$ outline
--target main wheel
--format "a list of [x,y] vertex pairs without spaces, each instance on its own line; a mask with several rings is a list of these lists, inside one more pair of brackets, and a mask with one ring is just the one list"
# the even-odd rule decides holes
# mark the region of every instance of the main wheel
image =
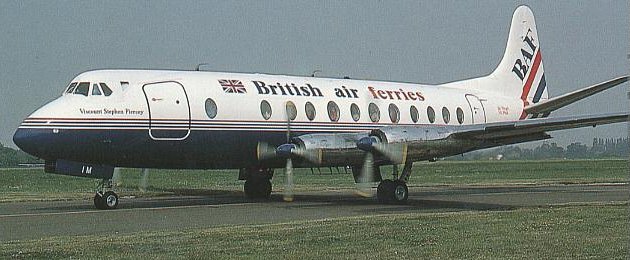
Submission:
[[377,198],[379,202],[383,203],[402,204],[406,203],[408,196],[408,188],[406,184],[402,181],[398,180],[394,181],[390,180],[383,180],[379,185],[377,189]]
[[393,181],[387,179],[380,182],[377,188],[377,198],[379,202],[384,203],[389,203],[391,199],[391,195],[393,186]]
[[393,186],[392,190],[393,190],[392,198],[392,202],[398,204],[405,204],[408,198],[408,188],[405,182],[398,180],[393,182]]
[[247,197],[251,199],[268,199],[270,196],[272,188],[271,180],[264,178],[252,178],[245,181],[244,187],[244,191]]

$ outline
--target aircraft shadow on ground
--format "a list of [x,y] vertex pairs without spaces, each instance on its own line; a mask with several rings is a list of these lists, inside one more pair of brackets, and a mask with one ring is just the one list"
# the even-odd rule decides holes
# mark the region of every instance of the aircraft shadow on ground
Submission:
[[[179,189],[177,190],[168,190],[171,194],[161,196],[144,198],[140,197],[126,197],[122,192],[118,209],[162,208],[194,206],[206,206],[250,203],[255,204],[269,204],[274,206],[293,209],[338,206],[347,206],[351,210],[359,210],[368,213],[387,213],[417,211],[489,210],[508,210],[517,208],[516,206],[496,203],[485,203],[453,200],[449,199],[444,200],[422,199],[430,194],[437,194],[441,195],[450,194],[455,195],[468,194],[468,191],[437,192],[412,192],[410,197],[406,204],[400,205],[384,205],[377,201],[375,197],[370,198],[360,197],[350,193],[340,194],[336,192],[322,192],[318,194],[303,194],[297,193],[294,197],[294,202],[284,202],[282,193],[273,193],[269,200],[253,200],[246,198],[243,192],[239,191],[192,189]],[[87,202],[85,204],[61,205],[50,206],[39,210],[93,210],[94,206]],[[355,208],[360,205],[359,209]]]

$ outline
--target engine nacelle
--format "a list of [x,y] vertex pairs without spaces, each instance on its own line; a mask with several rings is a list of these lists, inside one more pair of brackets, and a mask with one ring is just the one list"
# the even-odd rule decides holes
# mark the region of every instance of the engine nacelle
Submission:
[[114,170],[114,166],[93,164],[77,162],[65,160],[57,160],[53,161],[45,161],[45,172],[50,173],[64,175],[93,178],[100,179],[111,179],[113,175]]
[[308,134],[293,138],[293,142],[304,149],[321,151],[321,160],[319,166],[355,165],[362,165],[365,157],[365,152],[357,148],[357,141],[362,138],[368,137],[368,132],[364,133],[347,133],[325,134]]
[[396,126],[394,127],[385,127],[378,129],[372,131],[370,135],[379,139],[382,143],[391,144],[405,144],[407,160],[415,161],[424,160],[431,160],[438,156],[459,154],[468,150],[474,146],[474,142],[451,138],[448,137],[453,133],[449,127],[443,126],[442,127],[434,126],[429,128],[412,126]]
[[389,126],[378,129],[372,131],[370,135],[378,137],[383,143],[407,143],[446,139],[452,132],[446,127],[439,127],[437,126],[428,128],[411,126],[399,126],[391,127]]

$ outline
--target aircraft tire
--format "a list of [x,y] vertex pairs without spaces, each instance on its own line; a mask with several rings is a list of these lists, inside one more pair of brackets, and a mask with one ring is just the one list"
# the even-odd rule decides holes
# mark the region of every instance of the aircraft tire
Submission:
[[103,195],[99,192],[97,192],[94,197],[94,204],[97,209],[105,209],[105,201]]
[[117,194],[112,191],[109,191],[105,193],[102,198],[103,202],[104,209],[114,209],[118,206],[119,202],[119,198]]
[[249,179],[245,181],[244,188],[245,195],[250,199],[268,199],[271,193],[272,185],[269,179],[258,178],[254,179]]
[[397,180],[392,183],[392,186],[391,201],[396,204],[405,204],[407,201],[409,193],[408,188],[405,182],[398,180]]
[[379,185],[377,189],[377,198],[379,202],[387,204],[403,204],[407,202],[408,196],[408,188],[405,182],[398,180],[394,181],[390,180],[383,180]]
[[377,200],[382,203],[388,203],[390,202],[392,197],[393,196],[389,195],[393,193],[393,185],[395,183],[391,180],[386,179],[380,182],[377,188]]

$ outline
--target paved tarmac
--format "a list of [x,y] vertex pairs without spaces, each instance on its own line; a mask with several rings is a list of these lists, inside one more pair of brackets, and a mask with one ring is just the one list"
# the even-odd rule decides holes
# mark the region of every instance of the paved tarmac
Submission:
[[352,190],[334,191],[308,192],[296,194],[294,203],[283,202],[281,194],[273,194],[271,201],[255,202],[246,200],[241,192],[227,191],[188,191],[190,195],[148,198],[121,198],[119,208],[115,210],[95,210],[91,201],[65,201],[43,202],[0,203],[0,242],[4,241],[45,238],[54,236],[110,234],[121,234],[144,231],[167,231],[237,225],[260,224],[352,216],[390,214],[414,212],[440,212],[478,210],[508,210],[516,208],[568,204],[628,202],[630,197],[630,186],[626,184],[610,184],[608,185],[580,185],[488,187],[471,186],[453,187],[411,187],[409,201],[406,205],[381,205],[374,199],[357,197]]

